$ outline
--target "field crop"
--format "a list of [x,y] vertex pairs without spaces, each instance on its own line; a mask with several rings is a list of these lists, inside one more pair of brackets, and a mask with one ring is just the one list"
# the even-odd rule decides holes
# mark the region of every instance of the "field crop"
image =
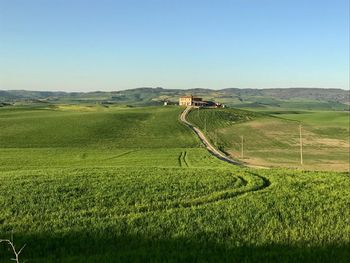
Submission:
[[[27,244],[21,257],[29,262],[348,262],[350,238],[350,180],[348,174],[331,172],[310,172],[285,169],[263,169],[239,168],[220,161],[207,152],[191,130],[177,120],[181,110],[175,107],[166,107],[87,109],[76,107],[34,108],[0,109],[0,238],[10,238],[12,234],[17,247]],[[263,114],[236,111],[234,116],[221,113],[215,125],[224,128],[233,122],[237,125],[265,118]],[[12,255],[5,245],[0,244],[0,262],[8,262]],[[207,122],[208,134],[212,125]],[[218,114],[214,111],[207,114]]]
[[[260,166],[274,166],[300,168],[299,141],[299,123],[302,123],[302,128],[304,156],[304,162],[303,169],[316,170],[330,170],[347,171],[349,167],[349,113],[336,111],[299,111],[295,110],[265,111],[253,112],[234,109],[196,109],[191,112],[188,119],[197,126],[206,131],[207,135],[211,140],[215,144],[222,150],[230,154],[235,158],[247,163]],[[241,159],[241,136],[244,136],[244,159]]]
[[86,111],[81,111],[81,108],[70,110],[63,110],[59,107],[54,109],[38,108],[30,109],[22,108],[10,110],[4,109],[0,109],[0,147],[5,148],[42,148],[47,147],[51,148],[62,147],[127,148],[148,148],[197,147],[199,143],[180,122],[176,121],[181,109],[177,108],[112,108],[107,111],[92,110]]

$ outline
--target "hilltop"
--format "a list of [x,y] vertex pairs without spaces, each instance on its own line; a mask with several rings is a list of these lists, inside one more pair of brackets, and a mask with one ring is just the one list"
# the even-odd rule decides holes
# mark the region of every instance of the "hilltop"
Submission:
[[160,105],[166,100],[177,102],[179,96],[193,94],[197,96],[227,104],[229,106],[254,108],[275,107],[294,108],[317,109],[324,109],[347,110],[349,103],[349,91],[340,89],[302,88],[270,89],[246,89],[232,88],[215,90],[211,89],[175,89],[153,88],[146,87],[126,90],[104,92],[100,91],[90,92],[60,92],[13,90],[0,90],[0,103],[67,103],[95,103],[97,102],[105,104],[125,104],[142,106],[153,105]]

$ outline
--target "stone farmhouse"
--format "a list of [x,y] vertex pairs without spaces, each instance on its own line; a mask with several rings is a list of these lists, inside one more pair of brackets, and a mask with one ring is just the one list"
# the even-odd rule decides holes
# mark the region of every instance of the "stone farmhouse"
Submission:
[[199,97],[195,97],[191,95],[192,96],[183,96],[179,98],[179,105],[182,106],[189,106],[206,107],[221,107],[221,104],[210,101],[203,101],[203,99]]
[[202,106],[200,105],[204,103],[201,98],[192,96],[183,96],[179,98],[179,105],[182,106]]

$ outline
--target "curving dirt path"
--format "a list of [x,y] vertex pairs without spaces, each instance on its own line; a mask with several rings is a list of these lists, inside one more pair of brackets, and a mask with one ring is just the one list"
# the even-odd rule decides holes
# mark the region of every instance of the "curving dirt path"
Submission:
[[206,147],[208,151],[221,160],[225,161],[232,164],[239,166],[243,166],[242,164],[230,158],[221,152],[213,146],[210,142],[205,136],[203,132],[199,129],[186,120],[186,117],[189,112],[192,108],[191,106],[188,106],[182,113],[180,116],[180,120],[186,124],[188,126],[195,132]]

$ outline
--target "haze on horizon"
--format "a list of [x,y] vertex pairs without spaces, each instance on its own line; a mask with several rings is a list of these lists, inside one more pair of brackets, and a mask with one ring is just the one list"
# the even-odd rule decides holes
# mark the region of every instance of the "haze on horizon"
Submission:
[[159,87],[179,89],[192,88],[205,88],[218,89],[234,87],[245,88],[277,88],[300,87],[336,88],[349,89],[349,0],[332,0],[288,0],[284,1],[272,0],[220,0],[216,1],[204,0],[177,0],[122,1],[102,0],[96,1],[70,0],[0,0],[0,89],[9,90],[19,89],[57,91],[103,91],[127,89],[142,87]]

